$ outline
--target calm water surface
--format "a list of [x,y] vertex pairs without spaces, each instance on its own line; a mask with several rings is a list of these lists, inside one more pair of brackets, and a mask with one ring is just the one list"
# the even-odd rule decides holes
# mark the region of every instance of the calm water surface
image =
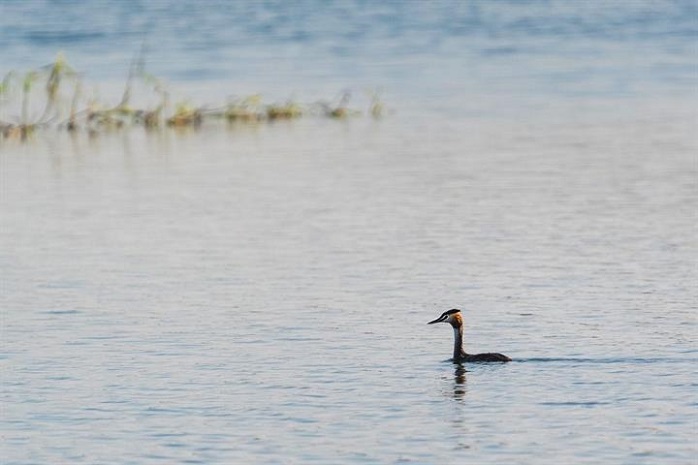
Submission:
[[[0,279],[2,303],[2,443],[3,464],[341,463],[694,464],[698,416],[696,361],[698,145],[695,134],[695,89],[688,86],[687,4],[679,2],[629,3],[627,15],[611,7],[594,12],[560,3],[529,3],[527,9],[471,3],[474,9],[454,9],[468,29],[444,27],[451,2],[419,16],[413,3],[394,22],[377,7],[359,3],[346,22],[315,10],[311,1],[291,24],[310,33],[300,36],[269,9],[250,2],[247,9],[276,27],[247,31],[255,41],[236,46],[241,26],[207,31],[217,47],[191,52],[192,62],[216,68],[177,84],[193,93],[223,95],[222,75],[244,82],[271,63],[268,56],[306,40],[319,66],[311,69],[289,57],[276,80],[266,75],[259,81],[281,95],[314,82],[331,89],[367,83],[385,85],[396,114],[378,121],[363,117],[340,122],[309,118],[286,124],[222,127],[211,125],[190,132],[129,130],[95,137],[47,131],[26,143],[0,140]],[[16,37],[2,54],[12,66],[22,64],[23,50],[53,55],[57,44],[106,73],[100,61],[106,49],[127,63],[132,51],[106,45],[131,33],[125,17],[93,14],[91,22],[68,8],[68,19],[52,23],[40,14],[15,27]],[[426,322],[453,306],[464,308],[468,351],[502,351],[516,360],[508,364],[456,366],[449,362],[453,334],[448,326],[426,326]],[[145,11],[133,17],[147,22],[158,4],[169,22],[152,32],[168,38],[184,14],[165,3],[120,2]],[[198,33],[152,66],[175,79],[188,68],[181,48],[194,47]],[[227,76],[232,67],[210,58],[211,50],[251,57],[252,68]],[[29,5],[47,13],[68,2],[3,2],[3,10],[19,16]],[[480,54],[489,38],[521,48]],[[522,75],[501,61],[503,53],[527,64]],[[419,49],[420,31],[430,31],[435,47]],[[569,40],[548,53],[536,47],[555,38]],[[352,62],[366,64],[361,76],[346,77]],[[334,36],[328,23],[363,33]],[[566,62],[590,69],[561,77]],[[353,43],[376,44],[365,56]],[[284,66],[315,71],[295,75]],[[481,74],[464,73],[472,63]],[[623,55],[631,64],[610,60]]]

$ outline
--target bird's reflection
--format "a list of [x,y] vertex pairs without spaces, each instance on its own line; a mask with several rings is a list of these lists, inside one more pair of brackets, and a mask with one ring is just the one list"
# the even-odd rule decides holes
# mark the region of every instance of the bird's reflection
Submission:
[[453,396],[454,400],[463,401],[465,397],[467,391],[466,384],[466,369],[462,364],[458,363],[455,366],[454,373]]

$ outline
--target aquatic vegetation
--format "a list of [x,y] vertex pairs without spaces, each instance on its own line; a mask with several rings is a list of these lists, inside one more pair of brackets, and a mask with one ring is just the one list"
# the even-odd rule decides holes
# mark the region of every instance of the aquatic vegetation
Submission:
[[255,122],[260,121],[265,117],[261,105],[262,97],[258,93],[241,99],[234,99],[228,102],[223,113],[223,115],[228,122]]
[[46,104],[43,115],[40,118],[40,120],[45,120],[50,117],[57,107],[59,102],[59,92],[61,84],[65,79],[77,79],[77,74],[68,64],[63,55],[59,53],[55,62],[45,67],[43,71],[47,74],[45,86],[46,90]]
[[368,90],[367,94],[370,100],[369,113],[375,118],[379,118],[385,115],[385,107],[381,99],[380,90]]
[[346,118],[350,116],[360,114],[358,111],[349,109],[348,104],[351,98],[351,92],[345,90],[337,103],[333,105],[326,102],[320,102],[319,104],[324,115],[331,118],[342,119]]
[[203,118],[201,110],[190,105],[190,104],[184,102],[177,105],[174,115],[173,115],[167,119],[167,125],[180,128],[185,127],[198,127],[201,123]]
[[269,105],[266,112],[267,116],[270,120],[285,119],[293,119],[302,116],[303,112],[300,105],[292,101],[289,101],[284,104],[280,105]]
[[[362,114],[358,110],[350,108],[351,91],[344,91],[334,103],[325,101],[316,102],[309,105],[290,99],[283,103],[264,104],[261,94],[229,99],[226,103],[214,109],[201,107],[186,101],[179,101],[173,108],[170,102],[170,93],[162,80],[146,72],[143,50],[131,63],[120,100],[115,104],[105,103],[96,97],[87,97],[84,92],[85,84],[80,73],[73,69],[62,54],[58,54],[54,62],[40,68],[23,73],[12,71],[6,74],[0,84],[0,138],[25,140],[41,128],[55,128],[70,131],[86,131],[92,134],[132,127],[141,127],[147,130],[159,130],[163,128],[197,128],[209,120],[224,120],[230,123],[248,124],[281,120],[292,120],[308,115],[322,116],[334,119],[342,119]],[[384,108],[378,92],[367,92],[370,103],[367,113],[375,117],[384,116]],[[146,104],[138,104],[137,90],[145,93]]]

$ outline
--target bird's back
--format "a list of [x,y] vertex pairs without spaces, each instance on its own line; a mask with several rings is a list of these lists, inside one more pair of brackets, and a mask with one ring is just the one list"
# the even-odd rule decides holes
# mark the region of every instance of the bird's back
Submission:
[[466,354],[463,361],[468,362],[508,362],[512,360],[509,357],[500,353],[482,353],[478,354]]

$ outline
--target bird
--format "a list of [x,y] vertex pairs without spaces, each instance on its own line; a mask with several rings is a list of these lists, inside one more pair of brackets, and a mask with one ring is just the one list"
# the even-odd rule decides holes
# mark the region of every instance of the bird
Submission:
[[454,331],[454,340],[453,363],[472,362],[508,362],[513,360],[507,356],[500,353],[490,353],[470,354],[466,353],[463,347],[463,319],[461,315],[461,310],[457,309],[452,309],[443,313],[436,319],[426,324],[445,323],[449,323],[452,327]]

